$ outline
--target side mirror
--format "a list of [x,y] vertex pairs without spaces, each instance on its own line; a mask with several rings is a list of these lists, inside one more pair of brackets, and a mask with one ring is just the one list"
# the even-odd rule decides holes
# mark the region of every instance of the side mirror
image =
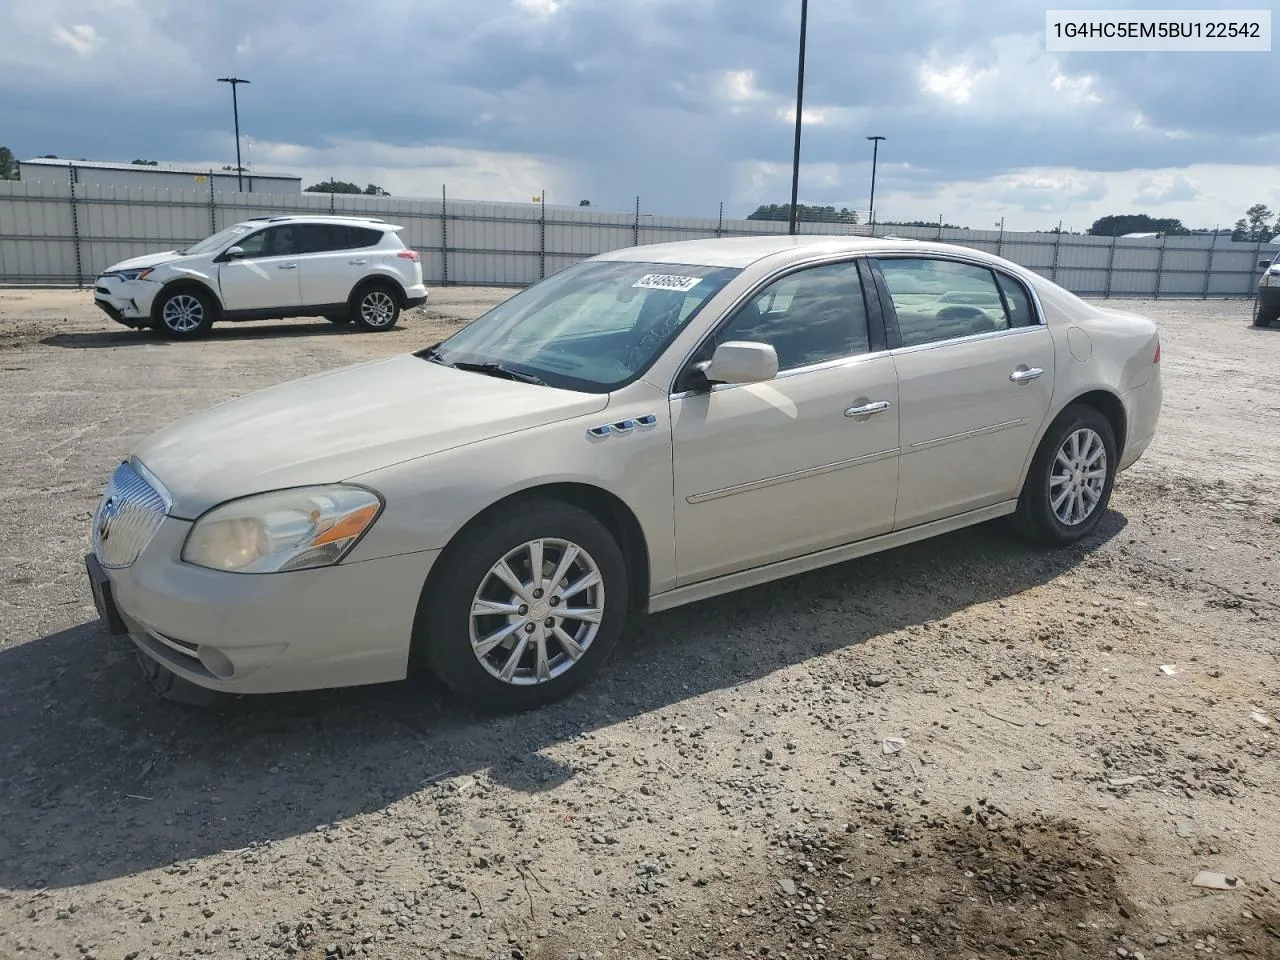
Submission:
[[229,260],[242,259],[245,255],[245,250],[239,246],[231,246],[223,253],[220,259]]
[[1270,267],[1273,261],[1266,259],[1258,261],[1258,267],[1265,269]]
[[716,348],[711,359],[701,366],[703,374],[710,383],[743,384],[763,382],[773,379],[778,374],[778,359],[774,347],[765,343],[741,341],[727,341]]

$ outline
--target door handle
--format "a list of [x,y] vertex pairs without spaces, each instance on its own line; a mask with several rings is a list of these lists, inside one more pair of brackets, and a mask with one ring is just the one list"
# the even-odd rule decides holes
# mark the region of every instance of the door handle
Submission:
[[355,259],[353,260],[349,260],[348,263],[350,265],[363,265],[367,264],[367,259]]
[[887,410],[892,405],[887,401],[875,401],[860,406],[850,407],[844,411],[844,416],[852,418],[873,415]]
[[290,270],[297,269],[297,263],[291,263],[289,264],[279,264],[276,269],[283,270]]
[[1015,369],[1010,375],[1010,380],[1015,383],[1023,383],[1040,377],[1045,371],[1041,368],[1032,367]]

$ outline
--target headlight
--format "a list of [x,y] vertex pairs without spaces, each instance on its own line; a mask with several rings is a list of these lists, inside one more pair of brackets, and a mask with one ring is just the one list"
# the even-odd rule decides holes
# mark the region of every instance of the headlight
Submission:
[[137,269],[119,270],[106,273],[104,276],[113,276],[125,281],[145,280],[150,274],[154,272],[154,268],[139,268]]
[[186,562],[218,570],[240,573],[272,573],[326,566],[339,562],[375,520],[383,506],[379,497],[367,488],[345,485],[328,485],[296,488],[242,498],[215,507],[196,521],[183,546],[182,559]]

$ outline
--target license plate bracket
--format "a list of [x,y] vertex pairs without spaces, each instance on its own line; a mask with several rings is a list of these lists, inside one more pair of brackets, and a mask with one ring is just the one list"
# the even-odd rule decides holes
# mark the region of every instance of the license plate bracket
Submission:
[[116,605],[110,581],[98,560],[92,553],[85,556],[85,563],[95,607],[109,634],[113,636],[126,635],[129,631]]

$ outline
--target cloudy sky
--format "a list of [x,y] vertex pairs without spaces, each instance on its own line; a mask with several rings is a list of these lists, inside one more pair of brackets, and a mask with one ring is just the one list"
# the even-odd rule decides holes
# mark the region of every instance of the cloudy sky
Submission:
[[[6,0],[0,36],[0,141],[22,158],[46,153],[94,159],[234,163],[229,90],[214,79],[232,73],[253,81],[241,90],[241,123],[254,169],[379,183],[396,195],[438,195],[442,182],[457,199],[526,200],[545,188],[549,201],[630,210],[638,193],[647,212],[675,215],[744,215],[758,204],[788,201],[800,0]],[[1086,227],[1098,215],[1126,212],[1178,217],[1190,226],[1230,225],[1255,201],[1280,209],[1280,112],[1272,106],[1280,72],[1275,53],[1045,53],[1044,0],[810,0],[801,201],[867,210],[871,134],[883,135],[876,192],[880,219],[937,219],[983,228],[1004,217],[1009,228]],[[1152,7],[1240,8],[1246,3],[1161,0]],[[1130,7],[1138,5],[1058,0],[1057,7]]]

